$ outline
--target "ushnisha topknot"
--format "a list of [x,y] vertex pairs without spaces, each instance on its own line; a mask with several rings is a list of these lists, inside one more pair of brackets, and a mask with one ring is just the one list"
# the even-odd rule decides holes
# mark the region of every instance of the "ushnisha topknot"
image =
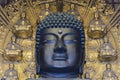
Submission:
[[78,30],[80,32],[81,46],[82,44],[84,48],[85,37],[84,32],[84,28],[82,24],[83,23],[79,21],[74,15],[67,13],[62,12],[58,12],[56,13],[52,13],[46,16],[43,20],[44,21],[41,21],[38,25],[36,36],[36,49],[40,47],[40,38],[41,32],[43,29],[50,28],[72,28]]

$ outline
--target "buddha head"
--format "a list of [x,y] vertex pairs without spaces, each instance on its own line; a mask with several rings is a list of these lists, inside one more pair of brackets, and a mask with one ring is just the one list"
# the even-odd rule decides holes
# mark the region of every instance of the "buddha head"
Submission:
[[38,74],[42,77],[47,77],[64,78],[72,78],[77,77],[83,73],[83,68],[85,60],[85,40],[84,29],[82,24],[74,15],[66,13],[61,13],[57,12],[59,13],[54,13],[50,14],[43,19],[38,25],[36,36],[36,60],[37,74]]

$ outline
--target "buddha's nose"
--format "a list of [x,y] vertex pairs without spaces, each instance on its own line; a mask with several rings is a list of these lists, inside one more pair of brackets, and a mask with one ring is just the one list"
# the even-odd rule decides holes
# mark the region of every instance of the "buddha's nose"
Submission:
[[66,47],[64,44],[64,41],[63,43],[60,39],[56,44],[54,49],[54,53],[52,59],[55,60],[59,60],[64,61],[68,59],[68,57]]
[[67,52],[66,47],[63,41],[61,40],[59,40],[56,44],[54,49],[54,53],[66,53]]

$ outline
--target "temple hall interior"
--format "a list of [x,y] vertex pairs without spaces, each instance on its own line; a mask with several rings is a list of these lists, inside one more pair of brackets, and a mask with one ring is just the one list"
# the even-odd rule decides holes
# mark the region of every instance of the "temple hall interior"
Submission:
[[[120,80],[120,22],[120,0],[0,0],[0,80],[41,80],[40,78],[44,77],[48,77],[46,80],[49,80],[49,77],[50,76],[55,76],[55,78],[66,78],[65,76],[68,75],[67,78],[74,77],[80,78],[76,80]],[[56,44],[62,46],[62,48],[52,49],[54,44],[56,48]],[[64,41],[55,38],[56,34],[58,38],[64,37]],[[75,34],[66,36],[67,32],[69,33],[73,33]],[[74,40],[68,40],[72,38]],[[76,38],[78,36],[81,38]],[[52,53],[53,51],[53,55],[51,55]],[[53,61],[49,61],[53,59]],[[59,80],[55,79],[53,80]],[[72,80],[74,79],[69,79]]]

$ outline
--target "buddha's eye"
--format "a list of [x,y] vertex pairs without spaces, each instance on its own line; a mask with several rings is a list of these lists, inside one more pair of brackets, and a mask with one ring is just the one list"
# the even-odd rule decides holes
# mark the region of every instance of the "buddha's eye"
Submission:
[[64,43],[67,44],[77,43],[77,40],[64,40]]
[[47,44],[52,44],[56,43],[56,40],[44,40],[43,43],[45,44],[49,43]]

